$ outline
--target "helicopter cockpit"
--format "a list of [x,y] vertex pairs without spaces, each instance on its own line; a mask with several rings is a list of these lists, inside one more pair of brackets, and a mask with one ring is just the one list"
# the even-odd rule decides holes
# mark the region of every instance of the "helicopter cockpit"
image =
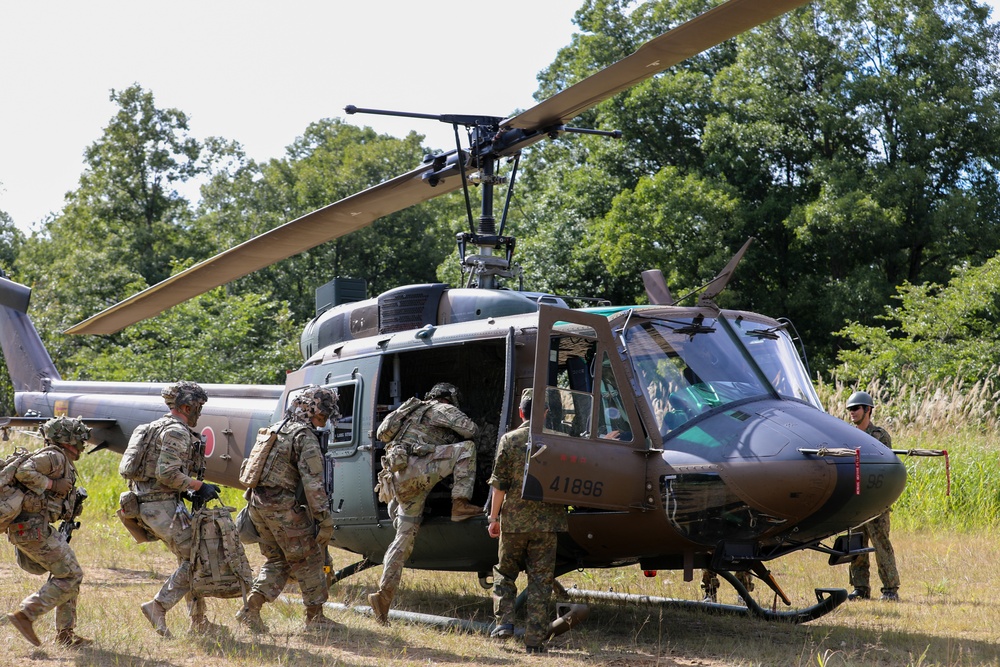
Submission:
[[749,400],[775,396],[805,402],[819,409],[823,409],[784,325],[777,326],[739,316],[731,318],[723,314],[715,318],[697,316],[639,321],[624,331],[624,339],[634,371],[664,439],[706,413]]

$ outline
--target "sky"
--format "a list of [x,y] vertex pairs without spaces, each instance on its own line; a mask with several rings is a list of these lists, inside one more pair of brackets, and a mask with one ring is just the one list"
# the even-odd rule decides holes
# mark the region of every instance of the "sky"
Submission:
[[[249,156],[259,160],[283,157],[285,148],[314,121],[335,117],[402,138],[411,130],[426,135],[425,145],[445,150],[454,147],[452,126],[434,121],[343,114],[345,105],[435,114],[462,113],[503,116],[532,106],[537,73],[549,65],[576,30],[571,19],[584,0],[502,0],[494,4],[461,0],[239,0],[174,0],[164,3],[147,0],[0,0],[0,207],[27,233],[62,207],[65,193],[77,187],[86,147],[97,141],[116,109],[108,94],[136,83],[153,93],[158,108],[176,108],[188,115],[191,135],[200,140],[213,135],[240,142]],[[997,18],[1000,0],[988,0]]]
[[165,3],[137,0],[0,0],[0,206],[24,232],[38,228],[39,221],[62,208],[65,192],[76,189],[83,166],[83,150],[98,140],[117,108],[109,99],[110,92],[137,83],[153,94],[158,108],[176,108],[188,115],[190,134],[200,140],[213,135],[240,142],[249,156],[259,160],[278,158],[312,121],[337,118],[402,138],[411,130],[426,135],[425,145],[446,150],[455,147],[452,126],[435,121],[343,114],[345,105],[435,114],[462,113],[502,116],[533,106],[537,73],[549,65],[576,30],[571,19],[584,0],[504,0],[497,2],[386,0],[174,0]]

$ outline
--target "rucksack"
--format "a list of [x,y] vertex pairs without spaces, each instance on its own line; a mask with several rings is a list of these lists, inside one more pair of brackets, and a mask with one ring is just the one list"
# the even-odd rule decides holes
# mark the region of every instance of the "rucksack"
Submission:
[[272,429],[268,427],[264,427],[259,430],[250,454],[244,460],[241,465],[239,479],[240,483],[249,488],[255,488],[260,480],[267,460],[273,445],[277,438],[278,429]]
[[19,466],[33,454],[26,449],[19,447],[9,456],[2,460],[0,464],[0,531],[5,531],[13,520],[20,514],[24,496],[24,492],[15,482],[15,475]]
[[155,477],[155,468],[158,457],[149,456],[149,445],[153,439],[161,430],[162,419],[150,423],[139,425],[132,433],[119,465],[119,474],[128,481],[140,481]]
[[415,397],[411,397],[398,408],[386,416],[378,427],[376,435],[379,440],[387,443],[393,440],[399,432],[407,417],[418,408],[426,403]]
[[203,507],[195,511],[191,519],[192,535],[190,586],[192,594],[197,597],[217,597],[222,598],[247,597],[253,582],[253,575],[235,524],[232,517],[233,507],[221,506],[213,508]]

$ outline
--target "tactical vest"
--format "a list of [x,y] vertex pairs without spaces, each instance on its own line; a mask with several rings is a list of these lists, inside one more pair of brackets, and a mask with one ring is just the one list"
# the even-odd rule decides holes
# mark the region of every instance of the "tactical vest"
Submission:
[[293,449],[294,439],[311,427],[301,422],[289,421],[279,429],[274,443],[272,444],[261,472],[257,486],[272,487],[279,487],[293,492],[297,490],[300,477]]

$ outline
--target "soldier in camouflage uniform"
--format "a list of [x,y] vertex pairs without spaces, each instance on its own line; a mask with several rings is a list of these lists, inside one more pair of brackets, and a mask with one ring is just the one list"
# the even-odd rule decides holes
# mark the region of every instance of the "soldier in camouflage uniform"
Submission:
[[[332,536],[334,525],[324,481],[323,455],[315,429],[326,427],[328,420],[339,418],[337,391],[313,386],[294,399],[282,422],[273,425],[271,429],[277,436],[269,451],[260,480],[250,493],[248,513],[260,537],[259,547],[266,560],[259,571],[246,604],[237,614],[237,619],[253,633],[268,632],[260,616],[261,607],[279,596],[291,576],[297,580],[306,611],[306,629],[331,630],[338,625],[323,615],[323,606],[329,597],[324,569],[326,547]],[[300,488],[306,508],[298,495]]]
[[7,616],[8,621],[33,645],[40,646],[40,641],[32,628],[34,621],[55,607],[56,614],[57,643],[69,647],[88,646],[92,641],[75,635],[77,600],[83,576],[83,572],[65,535],[50,524],[57,520],[72,521],[78,493],[75,487],[77,476],[73,462],[78,460],[82,448],[90,435],[90,431],[81,420],[59,417],[46,421],[39,429],[47,446],[32,455],[19,465],[14,478],[25,491],[21,512],[8,528],[8,539],[22,555],[50,574],[39,591],[23,600],[19,611]]
[[520,406],[521,425],[503,436],[498,444],[493,472],[488,482],[492,488],[488,528],[490,536],[499,539],[499,562],[495,569],[493,595],[496,624],[492,637],[505,638],[513,635],[514,605],[517,592],[516,579],[521,570],[527,574],[527,599],[525,643],[527,653],[545,652],[544,642],[549,638],[549,605],[555,577],[557,533],[568,531],[566,508],[561,505],[521,499],[519,489],[525,466],[526,447],[529,437],[532,390],[527,388],[522,394]]
[[[720,585],[720,579],[714,571],[707,569],[703,569],[701,587],[704,593],[703,602],[714,603],[718,602],[717,596]],[[751,593],[755,587],[751,573],[747,571],[736,571],[734,574],[739,582]],[[744,603],[742,597],[739,597],[739,602]]]
[[205,502],[218,497],[218,488],[199,479],[204,467],[204,452],[200,435],[193,430],[209,397],[197,383],[183,381],[166,386],[161,392],[170,413],[148,425],[154,433],[149,442],[147,456],[156,458],[155,473],[152,477],[128,481],[129,488],[138,498],[140,513],[138,520],[148,533],[161,540],[178,559],[178,567],[170,576],[153,599],[141,605],[141,611],[159,635],[171,637],[166,622],[166,613],[187,595],[192,633],[203,634],[220,630],[221,626],[210,623],[206,618],[204,598],[190,598],[192,532],[189,512],[183,503],[181,494],[193,495]]
[[390,504],[390,510],[394,515],[395,536],[385,555],[379,590],[368,597],[377,622],[388,626],[388,612],[400,582],[405,561],[410,557],[420,526],[427,497],[436,484],[449,475],[453,476],[451,517],[454,522],[482,515],[482,510],[469,502],[473,492],[476,468],[476,446],[473,440],[478,431],[478,426],[459,409],[459,390],[450,383],[437,383],[426,395],[422,405],[406,416],[398,432],[390,435],[386,429],[392,415],[387,416],[379,426],[377,437],[382,441],[407,449],[406,467],[393,473],[394,500]]
[[[890,541],[890,510],[887,511],[862,526],[863,543],[866,547],[870,541],[875,550],[878,572],[882,585],[881,601],[899,601],[898,590],[900,583],[893,547]],[[890,435],[887,431],[871,422],[871,417],[874,406],[872,397],[867,392],[859,391],[852,394],[847,403],[850,418],[854,425],[879,441],[888,448],[892,448]],[[868,552],[857,556],[850,562],[850,583],[855,588],[849,596],[850,600],[870,599],[870,560]]]

